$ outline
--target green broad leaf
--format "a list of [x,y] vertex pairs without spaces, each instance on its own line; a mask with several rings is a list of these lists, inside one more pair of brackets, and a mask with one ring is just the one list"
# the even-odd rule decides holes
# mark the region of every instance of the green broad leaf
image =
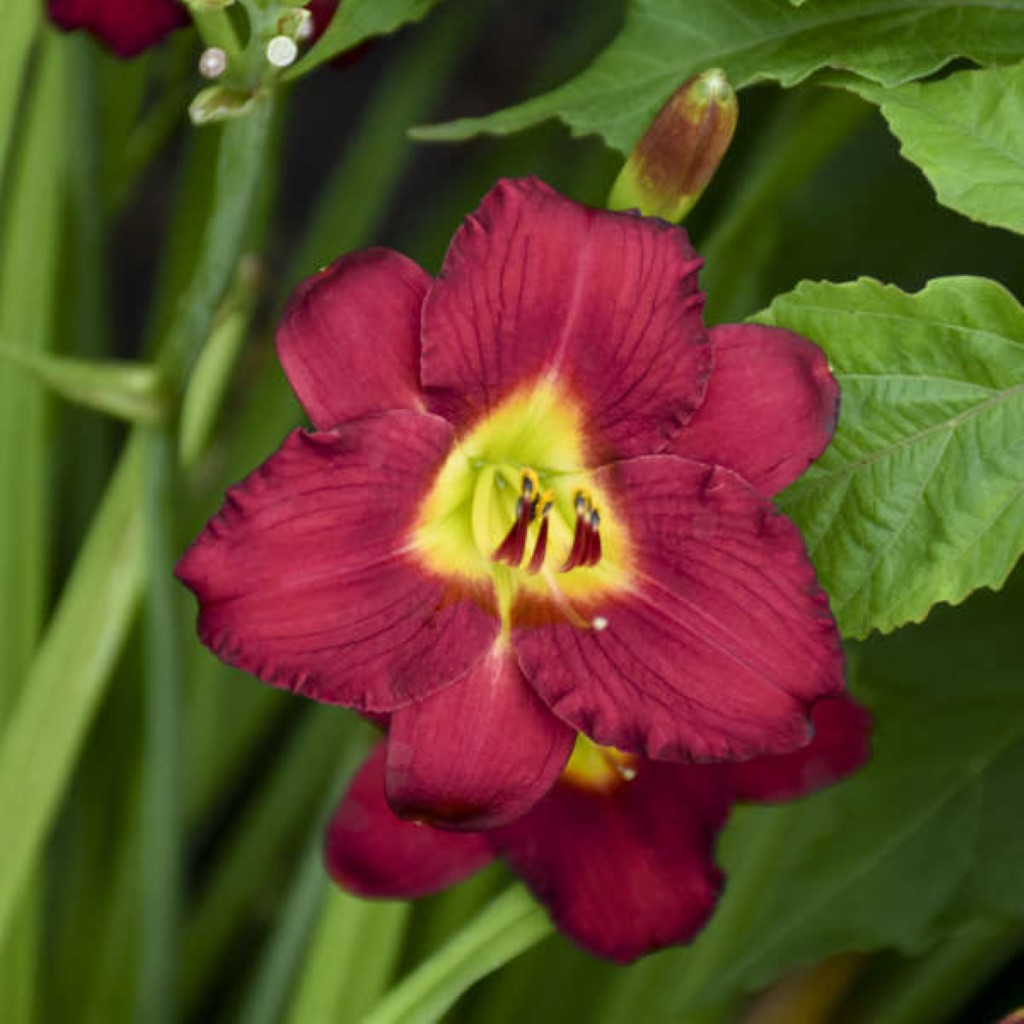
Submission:
[[142,481],[144,446],[139,438],[129,443],[85,541],[37,653],[24,679],[23,696],[0,732],[0,807],[4,819],[11,823],[0,846],[0,938],[8,931],[11,915],[57,811],[86,732],[123,645],[142,580],[141,519],[136,503]]
[[880,697],[871,701],[877,724],[872,763],[855,778],[805,801],[777,809],[753,809],[747,814],[763,818],[762,827],[784,834],[767,897],[748,926],[749,939],[693,998],[697,1002],[712,1001],[767,982],[790,967],[849,949],[895,948],[905,952],[918,952],[939,936],[943,917],[973,865],[984,863],[983,807],[992,792],[1003,794],[1006,783],[1002,776],[1005,760],[1024,741],[1024,708],[1018,698],[1015,710],[1006,698],[974,701],[965,699],[930,707],[920,699],[892,700]]
[[1024,874],[1020,869],[1024,861],[1024,822],[1021,815],[1021,794],[1024,790],[1024,740],[1000,753],[986,777],[986,785],[982,793],[977,834],[977,854],[966,877],[960,897],[961,905],[977,913],[992,917],[1024,917]]
[[786,0],[632,0],[622,32],[584,72],[555,90],[486,117],[465,119],[417,130],[416,138],[454,142],[481,133],[507,134],[557,116],[577,135],[598,134],[613,148],[628,154],[669,94],[687,78],[710,67],[722,67],[736,89],[766,79],[791,87],[824,67],[847,70],[887,86],[895,86],[936,71],[954,57],[966,56],[981,64],[1012,62],[1024,55],[1024,5],[993,0],[893,0],[884,4],[862,0],[822,0],[796,7]]
[[[870,707],[874,722],[871,760],[858,774],[809,798],[773,807],[739,807],[719,843],[718,859],[728,875],[723,899],[705,930],[691,947],[667,951],[633,966],[617,983],[598,1024],[643,1020],[649,1024],[731,1019],[717,1012],[740,993],[754,989],[802,964],[815,963],[835,952],[895,949],[914,954],[988,912],[997,888],[1018,866],[1024,826],[1019,813],[1019,766],[1024,739],[1024,691],[1020,687],[1019,626],[1024,605],[1024,571],[1018,571],[1001,593],[980,592],[961,608],[940,607],[928,622],[856,647],[856,696]],[[1008,896],[999,914],[1024,917],[1024,907]],[[1005,866],[991,876],[991,889],[980,889],[980,877],[1005,858]],[[1020,892],[1020,879],[1012,879],[1007,892]],[[899,1020],[933,1020],[932,1015]]]
[[25,352],[18,348],[0,343],[0,361],[7,361],[23,368],[60,396],[71,401],[131,422],[158,423],[164,415],[167,396],[162,377],[155,368],[141,364],[108,360],[87,360]]
[[287,78],[299,77],[322,63],[351,49],[370,38],[390,34],[405,24],[422,20],[441,0],[345,0],[338,8],[322,37],[303,59],[288,73]]
[[862,80],[843,81],[844,87],[879,105],[892,131],[900,141],[902,154],[924,172],[941,203],[983,223],[1024,233],[1024,63],[1009,67],[994,67],[956,72],[943,80],[921,84],[911,83],[890,90]]
[[806,282],[779,298],[755,319],[803,333],[825,350],[842,389],[841,419],[835,438],[820,460],[780,498],[780,506],[799,524],[843,632],[850,637],[890,631],[907,622],[921,621],[938,601],[957,604],[978,587],[1000,588],[1024,548],[1024,310],[1004,288],[987,278],[938,278],[916,295],[867,279],[841,285]]

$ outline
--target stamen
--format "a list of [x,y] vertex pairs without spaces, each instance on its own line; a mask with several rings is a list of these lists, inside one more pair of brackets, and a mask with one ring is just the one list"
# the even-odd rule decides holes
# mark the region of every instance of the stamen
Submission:
[[516,509],[516,518],[508,533],[500,545],[491,556],[493,561],[505,564],[513,568],[518,567],[522,561],[524,554],[528,528],[533,516],[533,503],[520,496],[517,502]]
[[599,511],[594,507],[591,497],[586,491],[580,490],[575,494],[574,505],[577,517],[573,541],[568,555],[559,572],[568,572],[577,567],[589,567],[599,563],[602,556],[602,547],[599,530],[600,522]]
[[552,492],[546,492],[539,499],[541,521],[537,539],[532,556],[526,570],[531,574],[535,574],[542,568],[546,553],[549,530],[549,516],[553,506],[554,498]]
[[558,571],[562,573],[568,572],[580,565],[588,547],[589,525],[586,517],[577,515],[575,530],[572,545],[565,561]]
[[602,555],[602,545],[599,528],[600,524],[600,517],[597,509],[592,509],[589,516],[590,536],[585,556],[580,564],[584,566],[595,566],[600,562]]
[[527,468],[522,471],[521,482],[521,493],[516,505],[515,520],[507,535],[492,555],[492,560],[515,568],[520,565],[524,556],[528,529],[537,513],[539,502],[539,479],[532,469]]

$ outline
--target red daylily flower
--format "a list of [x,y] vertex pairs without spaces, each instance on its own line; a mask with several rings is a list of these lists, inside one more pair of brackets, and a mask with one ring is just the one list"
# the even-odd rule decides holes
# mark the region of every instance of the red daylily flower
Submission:
[[683,230],[655,220],[585,208],[534,180],[499,182],[455,236],[437,280],[398,253],[377,249],[346,256],[298,288],[278,330],[278,355],[316,431],[296,431],[264,465],[237,487],[179,564],[178,575],[200,598],[200,639],[225,660],[270,682],[318,700],[390,716],[387,791],[397,811],[464,829],[499,826],[525,813],[558,779],[580,731],[600,744],[645,758],[689,761],[736,760],[797,749],[809,742],[809,707],[843,688],[842,656],[836,629],[797,530],[769,501],[824,449],[834,428],[838,393],[820,350],[794,333],[750,324],[704,329],[697,259]]
[[85,29],[120,57],[131,57],[160,42],[172,31],[189,23],[190,19],[187,7],[179,0],[46,0],[49,19],[65,31]]
[[[119,56],[125,58],[132,57],[161,42],[169,33],[190,23],[189,11],[181,0],[46,0],[48,16],[54,24],[66,31],[84,29]],[[310,0],[307,6],[313,16],[314,38],[318,38],[331,19],[340,0]]]
[[499,855],[549,909],[558,928],[595,955],[625,962],[664,946],[688,942],[701,930],[713,910],[724,881],[713,855],[716,837],[736,801],[775,802],[804,796],[856,770],[867,758],[868,714],[848,697],[822,700],[814,708],[815,739],[796,754],[762,756],[749,762],[685,765],[640,760],[581,741],[565,774],[533,809],[512,824],[484,833],[452,833],[402,820],[392,812],[385,795],[386,740],[377,747],[360,770],[329,825],[325,851],[329,871],[339,886],[369,898],[417,898],[456,883]]

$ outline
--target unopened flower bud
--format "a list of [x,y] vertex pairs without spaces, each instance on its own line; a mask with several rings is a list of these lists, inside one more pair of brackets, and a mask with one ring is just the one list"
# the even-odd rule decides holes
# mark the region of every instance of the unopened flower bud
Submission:
[[220,77],[225,71],[227,67],[227,56],[224,50],[218,47],[209,47],[201,54],[198,65],[199,72],[203,77],[211,80]]
[[233,88],[226,85],[215,85],[202,90],[193,100],[189,107],[189,115],[193,124],[198,126],[243,116],[251,110],[255,102],[260,98],[260,94]]
[[277,22],[277,31],[278,35],[287,37],[300,43],[307,41],[312,37],[315,29],[313,15],[304,8],[297,8],[287,12],[280,17]]
[[608,205],[613,210],[637,209],[645,215],[656,216],[675,223],[679,223],[694,206],[715,172],[733,136],[738,112],[735,94],[723,71],[711,69],[696,76],[677,89],[661,109],[627,160],[613,186]]
[[298,48],[294,39],[284,35],[278,35],[268,41],[265,52],[268,62],[273,66],[279,68],[286,68],[294,62],[298,54]]

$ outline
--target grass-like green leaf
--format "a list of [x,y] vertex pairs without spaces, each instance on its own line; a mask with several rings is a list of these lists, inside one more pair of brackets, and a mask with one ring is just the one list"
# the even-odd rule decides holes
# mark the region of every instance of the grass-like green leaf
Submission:
[[296,77],[309,71],[321,63],[349,50],[370,38],[392,33],[404,24],[421,20],[441,0],[345,0],[338,8],[324,34],[310,52],[297,64],[288,77]]
[[[62,174],[67,150],[65,140],[67,80],[59,46],[52,38],[42,50],[32,73],[26,79],[25,119],[14,134],[7,174],[0,173],[2,239],[0,243],[0,336],[12,338],[12,351],[27,360],[44,359],[54,342],[54,308],[64,215]],[[55,453],[50,438],[50,402],[40,387],[9,370],[0,374],[0,493],[5,497],[0,512],[0,644],[4,666],[0,674],[0,724],[9,717],[21,694],[44,621],[52,540],[47,528],[53,513],[51,483]],[[4,1018],[12,1024],[31,1021],[36,1014],[40,889],[32,885],[25,893],[12,927],[0,944],[0,997]],[[33,16],[11,12],[10,36],[0,46],[3,58],[14,62],[14,68],[0,67],[0,98],[20,81],[21,63]],[[0,166],[14,115],[0,106]]]
[[363,1019],[362,1024],[430,1024],[441,1019],[450,1006],[473,984],[534,945],[551,932],[553,926],[545,912],[522,886],[515,885],[499,896],[446,945],[395,986]]
[[891,90],[862,80],[843,81],[846,87],[877,104],[900,142],[903,155],[923,170],[941,203],[978,221],[1024,233],[1024,63],[1013,66],[959,71],[937,82],[907,84]]
[[287,1019],[288,1024],[302,1024],[317,1020],[330,1021],[334,1024],[357,1024],[386,989],[395,966],[411,908],[408,903],[363,901],[331,886],[325,877],[319,856],[315,864],[321,880],[321,915]]
[[159,374],[154,368],[141,363],[111,360],[86,360],[24,351],[0,340],[0,361],[17,365],[63,398],[128,421],[152,424],[159,422],[165,411],[165,399]]
[[937,602],[958,603],[977,587],[1001,587],[1024,547],[1024,310],[1004,288],[987,278],[939,278],[915,295],[867,279],[840,285],[805,282],[777,300],[758,319],[806,334],[826,351],[843,391],[840,425],[832,445],[810,471],[782,496],[781,507],[799,523],[844,634],[855,638],[923,619]]
[[23,106],[19,101],[20,94],[24,86],[24,77],[41,14],[41,6],[33,3],[4,4],[4,30],[0,37],[0,182],[3,181],[9,147],[15,125]]
[[584,73],[548,93],[486,117],[464,119],[418,131],[418,137],[438,141],[463,139],[482,132],[501,134],[517,131],[555,116],[580,135],[595,133],[624,153],[629,151],[672,90],[699,70],[722,67],[737,88],[766,78],[790,87],[823,67],[841,68],[892,87],[937,70],[955,56],[967,56],[982,64],[1010,62],[1024,54],[1024,6],[989,0],[956,3],[951,0],[822,0],[796,7],[787,0],[632,0],[623,31]]

